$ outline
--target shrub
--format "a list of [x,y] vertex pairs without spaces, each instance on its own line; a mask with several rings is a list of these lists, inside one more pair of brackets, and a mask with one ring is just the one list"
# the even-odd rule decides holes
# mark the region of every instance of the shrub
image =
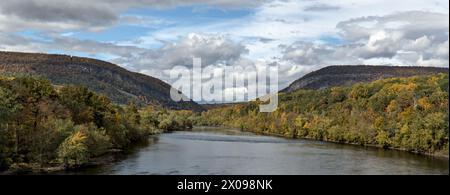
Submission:
[[76,131],[63,142],[59,147],[57,152],[59,161],[65,165],[67,167],[73,167],[81,165],[89,161],[89,153],[87,144],[88,138],[88,137],[85,132],[81,131]]

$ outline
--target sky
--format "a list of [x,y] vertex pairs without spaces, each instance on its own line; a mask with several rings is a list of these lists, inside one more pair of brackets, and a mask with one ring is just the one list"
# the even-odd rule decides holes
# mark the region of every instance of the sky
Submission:
[[[35,52],[65,54],[95,58],[112,62],[127,69],[159,78],[169,83],[174,82],[170,78],[168,70],[177,66],[192,66],[192,57],[202,58],[203,66],[220,67],[232,65],[242,67],[279,65],[279,87],[283,88],[307,73],[331,65],[361,65],[428,66],[449,67],[449,0],[407,0],[403,1],[381,0],[342,0],[336,1],[314,0],[258,0],[252,1],[230,0],[163,0],[80,0],[76,1],[54,0],[1,0],[0,5],[0,50],[5,51]],[[234,73],[242,75],[242,70]]]

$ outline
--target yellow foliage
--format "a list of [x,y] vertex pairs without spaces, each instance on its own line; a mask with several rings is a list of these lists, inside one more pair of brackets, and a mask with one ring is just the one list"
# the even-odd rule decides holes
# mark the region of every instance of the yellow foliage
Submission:
[[392,91],[396,92],[397,93],[403,91],[410,91],[410,92],[414,91],[417,87],[418,86],[414,83],[410,83],[406,84],[395,83],[397,84],[394,84],[390,87]]
[[15,77],[12,77],[0,76],[0,81],[11,81],[15,79]]
[[419,106],[425,110],[426,111],[430,110],[433,106],[429,101],[427,97],[422,97],[424,98],[420,98],[417,102],[418,106]]
[[77,131],[70,137],[66,140],[67,144],[71,145],[72,146],[76,146],[74,147],[80,146],[80,145],[85,143],[87,139],[87,136],[85,132],[81,131]]
[[386,109],[388,113],[391,113],[396,111],[399,105],[397,101],[396,100],[392,100]]
[[403,135],[409,134],[410,133],[410,129],[406,123],[405,125],[402,125],[404,126],[400,129],[400,133]]
[[399,114],[401,119],[406,119],[410,118],[413,113],[414,115],[414,109],[411,107],[406,108],[403,112],[402,112]]
[[440,78],[438,77],[432,77],[428,79],[427,84],[433,86],[439,85],[438,84],[438,82]]

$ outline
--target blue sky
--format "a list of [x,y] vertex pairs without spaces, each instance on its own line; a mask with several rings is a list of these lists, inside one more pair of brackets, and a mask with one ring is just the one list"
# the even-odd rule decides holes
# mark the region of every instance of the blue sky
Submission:
[[56,0],[2,0],[0,4],[0,50],[13,51],[57,53],[97,58],[115,63],[130,70],[140,72],[170,82],[166,71],[176,66],[190,66],[193,57],[200,57],[209,66],[220,67],[224,65],[246,66],[261,64],[277,64],[280,68],[280,88],[307,73],[329,65],[349,64],[433,66],[448,67],[449,2],[445,0],[415,0],[403,1],[377,0],[343,0],[337,1],[315,0],[263,0],[249,1],[227,0],[214,1],[202,0],[174,0],[170,1],[142,0],[117,1],[111,0],[81,0],[72,2]]
[[[82,31],[76,32],[73,36],[79,39],[88,39],[106,42],[118,42],[136,39],[140,37],[164,28],[174,28],[182,26],[189,26],[207,24],[226,21],[229,20],[236,19],[250,15],[253,11],[249,9],[240,9],[226,10],[217,8],[190,6],[179,7],[166,9],[136,8],[129,10],[122,14],[121,17],[145,17],[149,25],[138,24],[120,23],[117,25],[100,32],[96,32]],[[68,31],[65,33],[73,33],[75,32]]]

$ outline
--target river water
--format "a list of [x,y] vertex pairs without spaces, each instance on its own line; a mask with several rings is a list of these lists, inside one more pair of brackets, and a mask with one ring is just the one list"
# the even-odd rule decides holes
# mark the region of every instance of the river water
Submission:
[[294,140],[275,137],[262,136],[230,129],[218,128],[198,128],[191,132],[177,132],[159,135],[151,138],[148,144],[135,149],[120,160],[109,165],[77,171],[77,174],[97,174],[142,175],[264,175],[331,175],[390,174],[449,174],[449,160],[417,155],[405,152],[363,147],[306,140]]

